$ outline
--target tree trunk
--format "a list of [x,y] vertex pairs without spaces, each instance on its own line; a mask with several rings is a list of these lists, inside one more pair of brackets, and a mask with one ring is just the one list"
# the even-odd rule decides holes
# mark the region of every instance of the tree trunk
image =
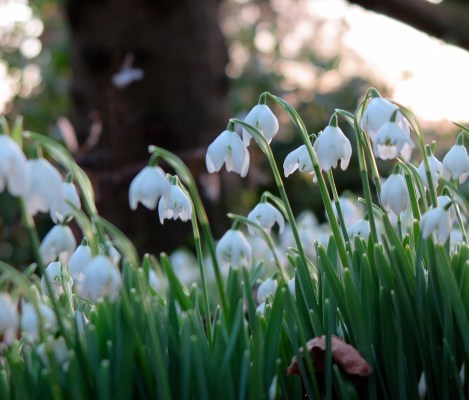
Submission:
[[[70,25],[73,79],[71,93],[74,109],[73,121],[82,150],[77,159],[90,175],[97,193],[97,205],[101,214],[120,228],[144,251],[168,251],[183,240],[185,233],[190,231],[190,224],[167,223],[160,227],[156,213],[141,208],[135,213],[130,211],[128,203],[128,190],[131,180],[146,163],[149,158],[147,148],[150,144],[161,146],[182,155],[193,168],[193,172],[197,177],[204,164],[204,148],[227,124],[227,81],[224,70],[227,59],[227,53],[218,23],[218,0],[68,0],[66,9]],[[143,78],[120,87],[113,84],[112,78],[122,67],[123,63],[143,71]],[[99,137],[97,145],[89,144]]]

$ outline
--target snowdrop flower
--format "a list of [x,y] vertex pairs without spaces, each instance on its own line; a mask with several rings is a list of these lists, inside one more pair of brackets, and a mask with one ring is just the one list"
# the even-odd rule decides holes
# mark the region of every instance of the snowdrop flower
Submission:
[[402,129],[400,125],[396,122],[389,121],[384,123],[378,131],[373,141],[375,153],[378,157],[384,160],[393,159],[401,155],[406,161],[409,161],[412,150],[415,146],[408,133]]
[[164,172],[160,167],[154,166],[146,166],[143,170],[138,173],[132,181],[129,190],[129,201],[131,210],[136,210],[139,202],[141,202],[146,207],[151,210],[155,209],[158,201],[163,194],[169,191],[170,184]]
[[[427,157],[429,165],[430,173],[432,179],[433,185],[435,189],[437,188],[439,179],[440,177],[449,178],[444,168],[442,163],[432,154]],[[429,184],[428,183],[427,176],[425,168],[424,161],[422,160],[417,170],[418,174],[423,182],[424,186],[428,188]]]
[[[363,217],[363,211],[350,197],[341,195],[339,198],[339,203],[343,218],[346,226],[349,226],[353,224]],[[337,208],[335,202],[332,202],[334,214],[338,218]]]
[[[79,195],[76,188],[74,184],[70,182],[62,182],[63,198],[60,198],[50,206],[50,212],[51,218],[54,223],[61,223],[70,216],[73,212],[73,207],[79,209],[81,208],[81,204]],[[70,203],[74,206],[72,207],[69,203]]]
[[360,237],[367,241],[370,234],[370,227],[369,222],[363,219],[361,219],[347,229],[348,234],[350,238],[351,239],[356,236]]
[[55,313],[50,307],[42,303],[38,303],[37,307],[32,303],[22,302],[21,313],[21,329],[28,342],[33,342],[39,339],[41,326],[46,332],[55,333],[57,329],[57,322]]
[[153,269],[150,269],[148,278],[149,280],[149,284],[152,289],[157,292],[160,293],[167,287],[167,282],[163,279],[159,277]]
[[48,336],[45,341],[46,342],[41,343],[36,347],[36,351],[43,364],[48,367],[50,367],[48,352],[51,352],[54,356],[56,363],[66,370],[68,367],[68,361],[70,357],[67,346],[65,340],[62,336],[55,338],[52,336]]
[[[272,139],[277,133],[279,129],[279,125],[278,121],[276,117],[267,105],[263,104],[257,104],[248,114],[245,119],[244,122],[260,130],[266,139],[269,144]],[[249,145],[251,139],[251,135],[247,129],[243,128],[243,141],[245,145]]]
[[454,206],[450,197],[446,195],[441,195],[437,197],[437,205],[440,207],[444,208],[448,212],[451,222],[452,225],[456,219],[456,211]]
[[[372,140],[373,140],[382,126],[391,120],[392,115],[398,108],[396,105],[385,99],[380,97],[374,97],[368,104],[360,122],[362,130],[366,132]],[[397,112],[396,117],[396,122],[401,129],[409,136],[410,134],[410,130],[408,122],[400,112]]]
[[41,278],[41,282],[42,292],[47,295],[50,295],[46,279],[49,281],[51,292],[54,297],[58,299],[65,291],[65,285],[70,293],[73,284],[73,280],[64,266],[59,262],[51,262],[46,268],[42,277]]
[[180,281],[185,285],[190,285],[198,281],[199,277],[199,271],[198,267],[197,260],[192,252],[184,248],[180,248],[172,252],[169,257],[174,272]]
[[267,296],[273,295],[277,289],[278,285],[277,281],[275,279],[269,278],[262,282],[258,287],[256,296],[258,303],[260,303],[264,302],[267,298]]
[[0,335],[2,338],[2,342],[8,345],[12,343],[15,339],[18,328],[19,322],[19,318],[17,308],[13,301],[11,297],[8,293],[0,293]]
[[341,169],[344,170],[348,167],[352,153],[352,148],[349,140],[339,127],[329,125],[320,133],[314,144],[314,148],[316,152],[319,164],[323,171],[328,171],[332,168],[336,168],[338,160],[341,160]]
[[62,177],[58,170],[49,162],[43,158],[36,159],[27,160],[29,172],[31,179],[28,192],[23,196],[25,200],[28,212],[33,216],[40,212],[48,212],[55,204],[64,202],[63,181]]
[[68,226],[60,225],[55,225],[46,235],[40,245],[40,254],[44,263],[49,263],[56,260],[58,256],[62,264],[68,264],[68,261],[71,255],[76,249],[76,241],[72,232]]
[[314,169],[313,164],[308,152],[306,145],[303,145],[298,148],[290,153],[286,157],[283,165],[285,178],[291,174],[298,169],[300,172],[304,172],[309,173],[313,175],[313,181],[316,182],[317,180]]
[[84,275],[83,282],[80,289],[80,295],[95,302],[103,298],[113,301],[117,299],[122,283],[121,275],[119,270],[113,262],[110,257],[103,255],[97,255],[87,265],[84,271]]
[[6,186],[10,194],[14,196],[24,196],[28,191],[30,183],[30,173],[25,155],[13,139],[5,134],[0,134],[0,192],[3,192]]
[[420,229],[422,233],[422,237],[426,239],[432,234],[434,233],[436,237],[437,242],[441,244],[445,243],[449,237],[452,229],[452,220],[449,212],[439,205],[438,207],[431,209],[422,215],[420,221]]
[[[279,210],[269,203],[265,202],[260,202],[262,203],[257,204],[253,210],[249,213],[247,218],[251,221],[257,224],[261,227],[268,233],[270,233],[271,229],[276,222],[279,227],[279,232],[283,232],[285,224],[284,219],[282,215]],[[248,225],[248,230],[251,235],[255,235],[255,229],[250,225]]]
[[119,263],[122,257],[121,254],[113,244],[111,240],[107,240],[104,246],[104,250],[103,252],[109,256],[113,262],[118,268],[119,264]]
[[163,224],[165,219],[171,219],[175,220],[179,218],[184,222],[191,219],[192,207],[191,201],[187,194],[176,184],[172,184],[166,193],[164,193],[160,200],[158,207],[159,216],[161,224]]
[[448,152],[443,159],[442,163],[445,169],[448,171],[450,178],[454,179],[458,179],[460,184],[465,182],[469,175],[469,156],[465,147],[461,144],[455,144]]
[[234,171],[236,173],[240,174],[241,177],[245,177],[248,171],[250,160],[250,155],[245,145],[238,134],[235,131],[225,130],[208,146],[205,160],[208,173],[219,172],[224,163],[228,172]]
[[404,177],[400,174],[392,174],[383,184],[381,189],[380,198],[382,204],[385,209],[390,210],[398,216],[408,208],[410,204],[410,199],[408,189]]
[[216,254],[219,261],[222,265],[228,267],[239,268],[243,266],[247,267],[251,267],[252,252],[252,248],[242,232],[234,229],[229,229],[222,237],[217,244],[216,249]]
[[112,76],[112,81],[113,85],[120,89],[124,88],[133,82],[142,80],[144,77],[144,73],[142,69],[138,68],[124,68],[117,73]]
[[77,283],[81,281],[83,277],[83,272],[87,264],[91,261],[92,257],[91,250],[87,243],[86,238],[76,249],[72,254],[69,260],[68,267],[69,265],[70,274],[73,280]]

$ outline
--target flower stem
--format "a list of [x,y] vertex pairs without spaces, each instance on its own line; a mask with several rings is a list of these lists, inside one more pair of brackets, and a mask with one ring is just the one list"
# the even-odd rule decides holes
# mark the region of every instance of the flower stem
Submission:
[[20,207],[23,223],[27,232],[30,243],[34,257],[38,265],[40,271],[42,274],[44,270],[44,266],[40,252],[40,242],[39,238],[34,221],[33,217],[29,213],[24,199],[20,197],[19,201]]

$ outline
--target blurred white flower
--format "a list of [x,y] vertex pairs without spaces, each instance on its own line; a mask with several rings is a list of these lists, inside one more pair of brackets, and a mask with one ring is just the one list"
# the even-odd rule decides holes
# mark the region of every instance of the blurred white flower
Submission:
[[402,175],[398,174],[391,174],[388,178],[383,184],[381,189],[380,198],[381,202],[383,206],[386,210],[391,210],[398,216],[408,208],[410,204],[410,199],[408,190],[405,179]]
[[205,160],[208,173],[219,172],[225,162],[227,172],[232,171],[241,175],[241,177],[245,177],[248,171],[250,160],[250,155],[245,145],[238,134],[236,132],[225,130],[208,146]]
[[369,222],[363,219],[361,219],[347,229],[348,234],[350,238],[351,239],[356,236],[360,237],[367,241],[370,233],[370,227]]
[[55,359],[56,363],[66,370],[68,366],[68,362],[70,357],[65,339],[61,336],[55,339],[53,336],[48,336],[45,341],[41,343],[36,347],[36,351],[43,364],[48,367],[50,367],[49,358],[48,353],[52,353]]
[[73,279],[71,278],[66,266],[64,266],[59,262],[51,262],[46,268],[42,277],[41,278],[41,284],[42,292],[46,295],[50,295],[46,279],[49,281],[51,292],[54,297],[58,299],[65,291],[65,286],[70,293],[73,283]]
[[[339,203],[343,218],[346,226],[349,226],[353,224],[363,217],[363,213],[362,209],[358,206],[356,202],[354,201],[348,196],[341,195],[339,198]],[[336,218],[338,217],[336,203],[332,202],[334,214],[335,214]]]
[[252,248],[242,232],[238,230],[230,229],[220,239],[216,247],[216,254],[219,261],[223,266],[237,268],[244,266],[248,268],[251,267],[252,253]]
[[71,277],[77,285],[83,278],[83,272],[87,264],[91,261],[92,257],[91,250],[86,241],[84,243],[82,242],[75,250],[72,254],[70,258],[68,263]]
[[[445,170],[442,163],[433,155],[427,156],[429,165],[430,173],[432,180],[434,188],[436,189],[438,185],[439,178],[441,177],[449,179],[449,174]],[[428,183],[427,176],[425,168],[424,161],[422,160],[417,170],[420,177],[424,185],[424,186],[428,188]]]
[[393,159],[399,156],[403,157],[407,161],[409,161],[412,150],[415,146],[408,133],[402,129],[400,125],[396,122],[387,121],[389,122],[384,123],[378,131],[373,141],[375,155],[384,160]]
[[287,285],[289,291],[293,297],[296,297],[296,281],[294,276],[293,278],[291,278]]
[[55,225],[46,235],[40,245],[40,252],[42,260],[45,264],[55,261],[58,257],[61,262],[67,265],[70,257],[76,248],[76,240],[71,230],[68,226],[60,225]]
[[197,260],[192,252],[184,248],[179,248],[172,252],[169,257],[171,262],[172,267],[174,272],[180,281],[185,285],[190,285],[195,282],[199,281],[199,271],[198,267]]
[[12,343],[15,340],[19,324],[19,318],[17,308],[13,301],[11,297],[8,293],[0,293],[0,335],[2,338],[2,342],[8,345]]
[[50,162],[43,158],[36,159],[27,160],[29,172],[31,179],[28,192],[23,196],[25,200],[28,212],[33,216],[40,212],[48,212],[55,204],[64,202],[63,180],[61,175],[59,172]]
[[42,329],[47,333],[55,334],[57,328],[57,322],[55,312],[48,306],[39,302],[36,310],[36,306],[32,303],[24,302],[21,303],[21,329],[28,342],[33,342],[39,339],[42,323]]
[[[51,219],[52,219],[54,223],[61,223],[73,213],[73,207],[79,209],[81,208],[81,204],[79,195],[76,188],[74,184],[70,182],[62,182],[63,198],[58,200],[51,205],[50,210]],[[70,203],[74,206],[72,207],[69,203]]]
[[124,68],[117,73],[112,76],[112,82],[116,87],[120,89],[125,87],[135,81],[141,81],[144,77],[144,73],[142,69],[138,68]]
[[30,173],[25,155],[13,139],[4,134],[0,134],[0,192],[3,192],[6,186],[10,194],[17,196],[22,196],[27,194],[30,184]]
[[340,128],[328,125],[319,135],[314,144],[319,164],[323,171],[328,171],[332,168],[336,168],[337,166],[338,160],[341,160],[340,166],[343,171],[348,167],[352,153],[351,143]]
[[434,234],[438,243],[442,244],[446,242],[450,235],[452,228],[452,220],[449,212],[442,207],[438,206],[429,210],[421,216],[420,223],[420,229],[422,233],[422,238],[427,239],[430,235]]
[[460,184],[465,182],[469,175],[469,156],[465,147],[459,144],[455,144],[448,152],[443,159],[442,163],[444,167],[448,172],[451,179],[458,179]]
[[[267,105],[263,104],[257,104],[247,115],[244,122],[260,130],[266,139],[269,144],[272,139],[277,133],[279,129],[279,125],[278,121],[276,117]],[[243,128],[243,141],[245,145],[249,145],[251,139],[251,135],[247,129]]]
[[267,297],[273,295],[277,289],[278,285],[277,281],[271,278],[268,278],[260,284],[257,290],[256,298],[258,303],[261,303],[265,301]]
[[129,190],[129,202],[131,210],[136,210],[139,202],[140,202],[147,208],[152,210],[156,208],[156,205],[161,196],[169,190],[170,184],[163,170],[157,166],[145,166],[135,177],[132,181]]
[[118,295],[122,284],[122,278],[119,270],[113,262],[110,257],[103,255],[97,255],[87,265],[84,271],[84,276],[79,295],[95,302],[103,298],[113,301],[117,300]]
[[172,184],[167,192],[163,194],[159,202],[158,209],[160,221],[162,225],[165,219],[171,219],[175,220],[179,218],[184,222],[191,219],[192,207],[191,201],[187,194],[176,184]]
[[[385,123],[389,122],[394,111],[398,109],[396,105],[385,99],[380,97],[375,97],[368,103],[360,123],[362,130],[366,132],[373,141],[379,130]],[[409,124],[402,114],[399,111],[396,115],[396,122],[403,131],[409,136],[410,132]]]
[[313,181],[316,182],[317,180],[314,169],[313,164],[308,152],[306,145],[302,145],[287,155],[283,164],[284,172],[285,177],[287,177],[298,169],[300,172],[304,172],[309,173],[313,175]]
[[[269,234],[274,224],[277,223],[279,227],[279,232],[283,232],[285,224],[284,218],[280,211],[275,207],[269,203],[265,202],[261,202],[255,206],[253,210],[249,213],[247,218],[251,221],[257,224],[261,227]],[[255,235],[256,233],[255,228],[248,224],[248,230],[251,235]]]
[[104,249],[103,253],[107,254],[110,257],[114,264],[118,267],[120,261],[122,257],[121,254],[118,249],[114,246],[112,241],[111,240],[107,240],[107,241],[103,247],[104,247]]

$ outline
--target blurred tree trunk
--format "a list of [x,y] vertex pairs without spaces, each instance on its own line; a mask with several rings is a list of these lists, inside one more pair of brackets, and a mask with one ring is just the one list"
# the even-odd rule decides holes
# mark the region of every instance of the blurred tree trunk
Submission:
[[[204,169],[204,148],[227,124],[227,82],[224,71],[228,56],[218,22],[218,0],[67,0],[66,10],[70,25],[73,79],[71,93],[74,109],[73,122],[80,144],[86,143],[77,158],[91,176],[97,195],[97,203],[100,213],[129,235],[145,251],[168,251],[183,240],[185,233],[190,231],[190,224],[170,223],[160,226],[156,211],[150,212],[140,206],[138,212],[131,212],[128,203],[128,189],[131,180],[148,161],[147,146],[153,144],[164,147],[182,156],[197,177]],[[111,78],[119,72],[124,62],[133,60],[130,66],[143,70],[143,79],[134,81],[123,87],[114,85]],[[90,143],[99,137],[97,145]]]

